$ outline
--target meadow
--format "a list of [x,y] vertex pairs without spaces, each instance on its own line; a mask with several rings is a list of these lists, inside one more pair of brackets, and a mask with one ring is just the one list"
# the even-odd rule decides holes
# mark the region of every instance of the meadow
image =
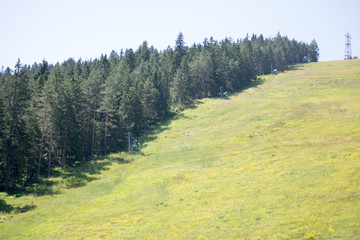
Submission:
[[261,76],[258,81],[263,83],[233,95],[228,99],[205,99],[197,102],[194,107],[184,111],[170,121],[158,126],[142,140],[143,145],[140,152],[112,154],[70,173],[65,177],[54,177],[49,179],[46,189],[35,194],[16,194],[0,193],[0,239],[360,239],[360,60],[298,64],[297,69],[274,75]]

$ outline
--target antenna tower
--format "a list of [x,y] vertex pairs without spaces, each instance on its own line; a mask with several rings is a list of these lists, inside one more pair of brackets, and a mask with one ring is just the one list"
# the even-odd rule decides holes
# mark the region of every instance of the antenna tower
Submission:
[[351,37],[350,33],[346,33],[345,36],[346,41],[345,46],[345,51],[344,60],[352,59],[351,42]]

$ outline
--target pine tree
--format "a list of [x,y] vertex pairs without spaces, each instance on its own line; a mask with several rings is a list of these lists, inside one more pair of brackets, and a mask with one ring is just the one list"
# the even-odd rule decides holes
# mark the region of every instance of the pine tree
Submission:
[[109,60],[110,64],[110,68],[113,69],[117,66],[120,61],[120,57],[116,51],[112,50],[111,54],[110,52]]
[[192,89],[193,93],[193,98],[200,98],[209,97],[211,96],[212,89],[216,89],[216,85],[215,80],[213,77],[213,70],[211,65],[211,61],[208,53],[207,53],[204,48],[201,52],[193,62],[190,68],[191,70],[192,84],[190,85]]
[[49,73],[50,73],[49,66],[48,62],[44,60],[43,61],[39,66],[37,69],[36,74],[35,72],[34,78],[36,81],[38,85],[38,88],[41,90],[45,83],[48,79]]
[[309,46],[309,50],[310,58],[311,62],[318,62],[319,56],[319,48],[317,43],[315,39],[314,38]]
[[21,179],[26,172],[24,168],[26,165],[24,161],[26,160],[31,146],[27,119],[28,110],[30,103],[31,95],[30,97],[29,80],[27,69],[22,67],[19,59],[15,67],[14,75],[8,75],[4,84],[5,96],[6,101],[5,104],[5,110],[8,114],[6,117],[6,130],[8,134],[5,140],[5,174],[4,185],[6,189],[17,181]]
[[104,89],[102,93],[103,97],[99,111],[100,111],[101,115],[105,117],[104,124],[104,133],[103,131],[104,136],[103,149],[103,154],[106,155],[108,146],[107,145],[108,136],[111,135],[111,131],[109,131],[109,128],[111,128],[111,118],[112,114],[114,111],[113,106],[114,108],[114,101],[116,98],[115,94],[113,90],[113,86],[114,80],[113,82],[113,77],[108,77],[110,78],[107,78],[103,88]]
[[88,142],[85,144],[90,147],[90,151],[86,150],[86,158],[90,154],[91,157],[94,157],[94,153],[96,153],[96,144],[95,146],[96,141],[95,136],[96,138],[96,131],[98,123],[98,119],[97,118],[98,114],[98,110],[100,106],[101,99],[100,95],[102,90],[101,74],[98,69],[94,68],[91,72],[89,78],[87,82],[86,91],[86,98],[88,103],[87,108],[88,115],[87,130],[86,129]]
[[[4,166],[6,165],[6,153],[5,155],[6,149],[6,117],[5,110],[4,101],[2,97],[2,94],[0,94],[0,171],[1,175],[0,182],[0,187],[5,181],[6,180],[2,177],[6,175]],[[0,85],[0,93],[2,93],[2,89]]]
[[180,32],[175,42],[174,59],[173,63],[175,72],[177,68],[179,68],[183,58],[186,54],[186,50],[183,33],[181,32]]
[[126,66],[128,69],[128,70],[130,73],[135,69],[136,65],[136,60],[135,55],[132,49],[131,48],[127,50],[125,54],[124,59]]
[[41,128],[41,139],[39,148],[38,167],[37,176],[37,180],[41,179],[40,178],[41,162],[43,155],[43,147],[46,136],[48,132],[49,119],[50,111],[50,104],[49,102],[51,97],[50,94],[50,85],[45,83],[46,86],[44,87],[41,101],[42,105],[40,109],[39,115]]
[[175,104],[182,104],[186,105],[190,103],[191,101],[192,94],[191,89],[191,82],[190,69],[188,65],[187,60],[184,58],[181,64],[180,68],[178,68],[174,78],[173,82],[174,100]]
[[157,107],[156,105],[160,96],[159,97],[159,92],[155,87],[153,83],[149,78],[144,84],[143,89],[143,97],[142,95],[144,106],[144,116],[146,120],[146,128],[147,128],[158,118]]

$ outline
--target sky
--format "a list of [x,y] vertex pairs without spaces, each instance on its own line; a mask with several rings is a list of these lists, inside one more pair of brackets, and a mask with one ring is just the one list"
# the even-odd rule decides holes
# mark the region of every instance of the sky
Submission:
[[351,43],[353,56],[360,56],[360,0],[300,0],[296,1],[288,0],[194,0],[131,0],[127,1],[119,0],[0,0],[0,66],[14,68],[19,57],[22,64],[31,65],[35,62],[39,63],[45,60],[52,64],[61,63],[70,58],[86,60],[98,58],[103,54],[109,55],[112,50],[119,52],[131,48],[135,50],[145,41],[159,50],[165,50],[168,46],[174,47],[179,31],[183,33],[186,46],[202,43],[204,39],[212,36],[215,40],[220,41],[227,37],[235,40],[244,38],[253,34],[274,37],[277,33],[295,40],[310,43],[314,38],[317,42],[320,50],[320,61],[343,60],[345,50],[345,34],[349,32],[352,37]]

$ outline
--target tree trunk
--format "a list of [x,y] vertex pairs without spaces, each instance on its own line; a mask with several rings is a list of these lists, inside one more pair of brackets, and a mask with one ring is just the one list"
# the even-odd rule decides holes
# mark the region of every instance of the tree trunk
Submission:
[[48,163],[48,177],[50,177],[51,168],[52,152],[52,145],[53,135],[53,131],[51,127],[50,132],[51,130],[50,135],[50,141],[49,148]]
[[131,149],[131,134],[132,133],[128,132],[128,150],[130,153]]
[[38,165],[37,178],[37,180],[38,182],[40,177],[39,176],[40,174],[41,162],[42,148],[44,136],[44,134],[42,131],[40,146],[39,154]]
[[6,162],[6,166],[5,183],[5,189],[8,189],[9,185],[10,176],[10,172],[12,161],[12,157],[11,155],[12,151],[11,149],[12,145],[14,121],[14,107],[17,91],[17,82],[15,78],[15,85],[13,97],[12,101],[11,116],[10,129],[9,134],[9,138],[7,142]]
[[104,136],[105,134],[104,139],[104,155],[106,155],[106,149],[107,133],[107,129],[109,117],[110,113],[109,115],[109,108],[107,108],[106,118],[105,123],[105,131]]
[[66,159],[65,161],[66,154],[66,150],[67,144],[66,139],[67,141],[67,136],[68,126],[66,122],[65,131],[65,135],[63,145],[62,159],[61,163],[62,162],[63,169],[66,165]]
[[[26,181],[29,182],[33,174],[31,167],[32,165],[29,164],[26,169]],[[35,132],[33,129],[31,139],[32,139],[31,146],[35,146]]]
[[42,154],[42,150],[44,139],[45,132],[45,128],[47,117],[47,101],[46,101],[44,117],[42,128],[41,137],[40,148],[39,152],[38,167],[37,177],[37,181],[39,181],[40,177],[41,162]]
[[95,120],[96,116],[96,104],[94,104],[93,117],[93,122],[92,137],[92,144],[91,155],[92,159],[94,155],[94,151],[95,135],[95,122],[96,118]]
[[12,158],[11,153],[12,138],[13,132],[12,125],[10,128],[10,136],[7,142],[7,146],[6,161],[6,167],[5,184],[5,189],[8,189],[9,185],[10,175],[11,163]]
[[87,121],[86,133],[85,142],[85,158],[87,161],[88,157],[88,147],[89,135],[90,119],[90,115],[91,111],[90,107],[88,108]]

